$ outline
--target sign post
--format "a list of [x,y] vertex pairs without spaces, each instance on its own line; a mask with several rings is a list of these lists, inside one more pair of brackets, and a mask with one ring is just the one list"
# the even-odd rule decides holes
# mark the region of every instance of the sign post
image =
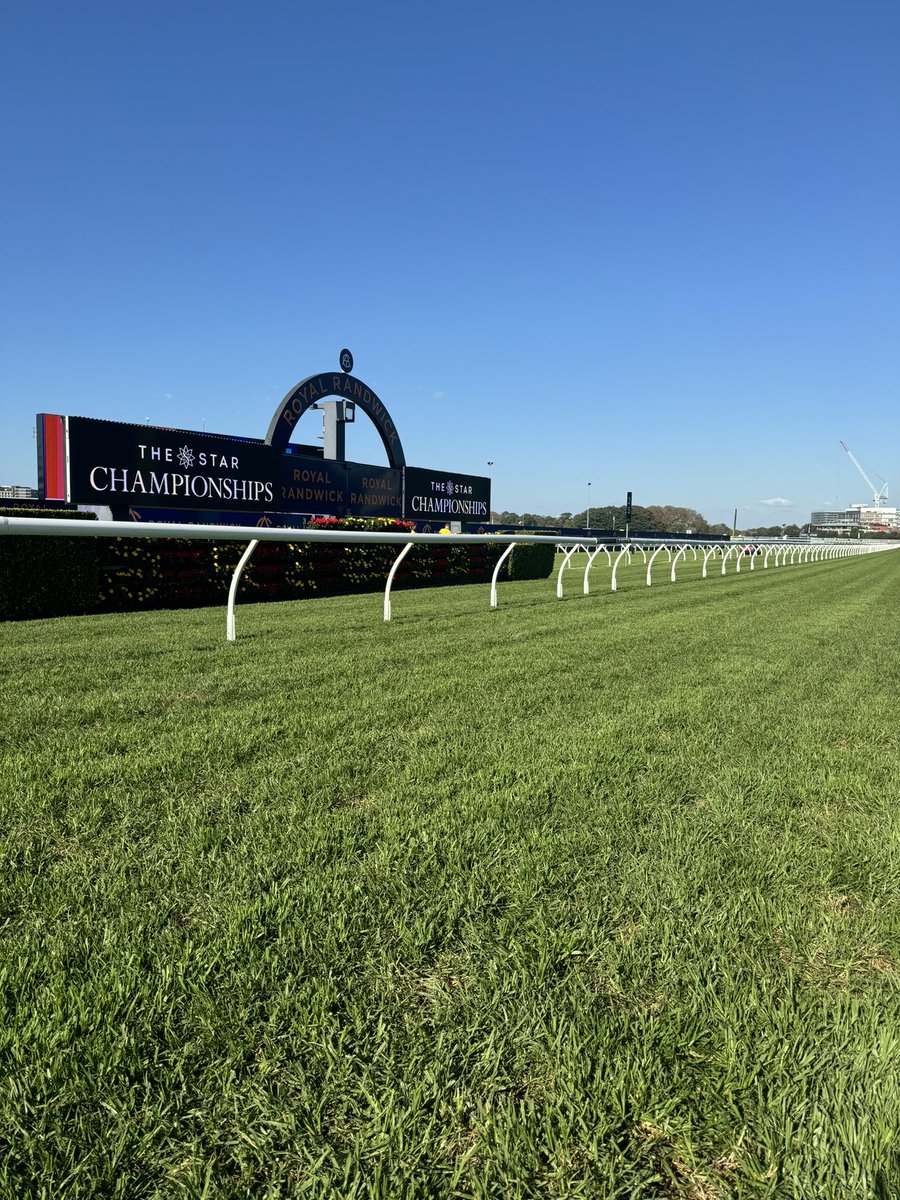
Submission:
[[626,542],[629,538],[630,526],[632,519],[632,493],[630,490],[627,494],[625,521],[625,534]]

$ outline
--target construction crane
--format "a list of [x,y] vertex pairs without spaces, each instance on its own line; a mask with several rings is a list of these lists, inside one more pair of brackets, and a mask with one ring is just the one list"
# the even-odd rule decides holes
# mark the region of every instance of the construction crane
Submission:
[[888,485],[887,481],[883,481],[880,489],[876,487],[850,449],[843,441],[839,442],[871,490],[873,495],[873,502],[874,506],[880,506],[884,504],[888,497]]

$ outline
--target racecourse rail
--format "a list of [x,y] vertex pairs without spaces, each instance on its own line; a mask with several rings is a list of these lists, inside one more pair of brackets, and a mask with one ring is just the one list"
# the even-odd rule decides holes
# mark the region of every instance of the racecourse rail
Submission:
[[455,544],[507,544],[496,564],[491,579],[490,608],[498,607],[497,583],[500,569],[517,544],[553,543],[565,556],[557,574],[556,596],[563,599],[563,575],[578,550],[589,554],[583,577],[583,594],[589,594],[589,575],[595,559],[604,551],[611,569],[611,591],[617,591],[617,570],[622,559],[640,554],[647,567],[646,584],[651,587],[653,562],[665,551],[668,556],[670,582],[675,583],[678,564],[691,552],[695,562],[703,555],[702,578],[707,578],[710,559],[721,556],[721,573],[726,575],[728,562],[734,555],[735,573],[740,573],[743,559],[749,557],[752,572],[759,556],[763,557],[762,569],[785,566],[900,548],[900,542],[866,541],[810,541],[757,539],[751,542],[680,542],[676,539],[637,538],[624,542],[605,542],[593,537],[529,534],[417,534],[401,532],[205,525],[152,522],[141,523],[0,516],[0,536],[40,536],[165,538],[249,542],[230,580],[225,633],[229,641],[235,641],[235,605],[239,580],[259,541],[294,543],[309,542],[335,542],[349,544],[400,544],[401,548],[388,573],[384,597],[384,621],[391,620],[391,589],[396,572],[405,555],[417,544],[446,544],[449,535]]

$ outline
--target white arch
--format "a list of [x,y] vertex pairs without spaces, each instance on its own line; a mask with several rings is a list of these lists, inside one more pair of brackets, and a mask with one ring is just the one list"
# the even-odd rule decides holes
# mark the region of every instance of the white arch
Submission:
[[607,546],[601,544],[594,549],[589,555],[588,561],[585,568],[583,590],[584,595],[589,594],[589,573],[593,564],[594,560],[601,551],[605,553],[607,557],[607,565],[612,566],[612,557]]
[[[646,585],[650,587],[652,582],[651,578],[652,566],[655,559],[660,552],[667,548],[661,544],[655,548],[651,556],[647,567],[646,580]],[[671,560],[671,552],[669,556]]]
[[240,559],[234,572],[228,594],[226,620],[226,637],[228,641],[236,641],[235,614],[235,603],[239,582],[245,567],[249,561],[259,543],[257,539],[249,542]]
[[602,551],[606,553],[609,566],[611,563],[611,557],[607,548],[605,545],[598,545],[593,551],[589,552],[588,561],[585,568],[583,583],[583,595],[589,595],[589,573],[594,561],[598,554]]
[[514,543],[511,543],[499,558],[495,566],[491,581],[490,604],[491,608],[498,608],[497,582],[502,565],[509,556],[514,548]]
[[613,565],[611,580],[611,592],[617,592],[617,584],[616,579],[618,566],[621,559],[625,554],[629,554],[629,566],[630,564],[629,546],[625,546],[620,551]]
[[710,544],[706,550],[704,556],[701,578],[707,578],[707,567],[709,558],[715,554],[719,550],[719,546],[715,544]]
[[727,551],[723,552],[722,569],[722,573],[723,577],[726,573],[727,560],[731,555],[734,549],[734,546],[729,546]]
[[571,546],[565,550],[565,558],[558,571],[556,594],[558,599],[563,599],[563,585],[562,580],[563,572],[569,565],[573,554],[577,547]]
[[676,570],[678,561],[681,556],[686,556],[686,552],[689,547],[686,545],[682,545],[677,551],[675,555],[672,559],[670,577],[670,583],[676,583]]
[[384,599],[384,621],[388,623],[391,619],[391,601],[390,596],[393,580],[396,572],[400,564],[407,554],[413,547],[414,543],[410,542],[401,549],[394,562],[387,577]]

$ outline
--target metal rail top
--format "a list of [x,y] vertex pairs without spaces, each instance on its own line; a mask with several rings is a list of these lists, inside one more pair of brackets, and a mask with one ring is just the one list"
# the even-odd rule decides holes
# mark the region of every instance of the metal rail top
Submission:
[[161,522],[126,522],[14,517],[0,516],[0,535],[68,536],[79,537],[157,537],[195,540],[268,541],[295,543],[304,542],[476,544],[528,544],[539,543],[597,545],[598,539],[590,537],[568,537],[556,535],[504,534],[421,534],[392,531],[370,531],[218,525],[186,525]]

